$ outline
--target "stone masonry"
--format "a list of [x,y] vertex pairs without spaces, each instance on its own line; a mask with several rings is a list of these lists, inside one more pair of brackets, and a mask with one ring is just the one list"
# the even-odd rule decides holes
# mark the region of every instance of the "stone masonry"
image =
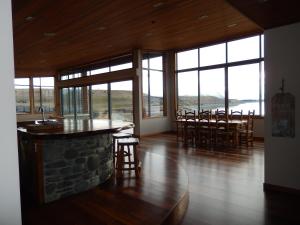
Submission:
[[112,175],[113,169],[111,143],[111,134],[99,134],[97,135],[80,137],[78,138],[71,138],[51,140],[45,140],[43,146],[43,155],[44,163],[43,167],[44,171],[44,184],[45,202],[49,202],[87,190],[104,182]]

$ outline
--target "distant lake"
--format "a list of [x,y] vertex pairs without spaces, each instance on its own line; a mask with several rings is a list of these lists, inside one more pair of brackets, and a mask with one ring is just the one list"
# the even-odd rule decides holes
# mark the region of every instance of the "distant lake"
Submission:
[[[239,105],[238,103],[229,106],[229,113],[231,109],[232,110],[237,111],[243,110],[243,114],[247,114],[249,109],[250,111],[255,110],[255,114],[258,115],[259,115],[259,101],[252,101],[250,102],[241,102]],[[205,110],[210,109],[213,111],[217,110],[218,109],[223,109],[224,111],[224,104],[218,104],[208,103],[206,104],[202,104],[200,105],[200,109],[204,109]],[[198,105],[196,104],[194,105],[183,105],[185,106],[181,108],[184,110],[198,110]],[[264,115],[264,102],[262,102],[262,115]]]

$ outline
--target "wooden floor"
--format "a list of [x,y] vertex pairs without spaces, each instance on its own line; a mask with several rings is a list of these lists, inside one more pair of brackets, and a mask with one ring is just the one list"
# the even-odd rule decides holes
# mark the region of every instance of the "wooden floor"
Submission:
[[[186,212],[180,224],[189,225],[234,225],[247,224],[252,225],[283,224],[287,225],[300,224],[300,198],[283,194],[263,192],[264,168],[264,152],[263,143],[256,142],[253,147],[238,149],[208,150],[204,149],[186,148],[176,141],[176,136],[171,134],[142,137],[140,147],[143,164],[143,178],[139,181],[132,179],[126,179],[121,183],[117,183],[113,180],[105,185],[84,193],[49,204],[42,207],[33,206],[23,195],[23,225],[72,225],[133,224],[171,224],[172,219],[165,221],[166,218],[172,218],[170,212],[175,209],[174,221],[180,220],[182,214]],[[189,196],[188,208],[185,212],[188,197],[185,190],[188,190]],[[181,199],[186,199],[181,206],[177,204]]]
[[177,224],[184,215],[188,204],[188,177],[184,169],[178,164],[174,160],[168,159],[158,154],[154,154],[149,152],[141,152],[140,156],[142,163],[141,177],[136,179],[134,173],[127,172],[122,180],[113,178],[104,184],[85,192],[40,206],[35,205],[30,197],[26,194],[22,194],[22,209],[23,225],[100,225],[104,224],[125,225],[140,225]]
[[268,193],[263,193],[264,171],[264,146],[262,142],[256,142],[253,147],[238,149],[228,149],[213,151],[204,149],[184,148],[181,143],[177,143],[175,135],[166,134],[144,138],[141,145],[142,150],[162,155],[175,160],[185,169],[189,177],[189,205],[185,216],[182,222],[183,225],[239,225],[243,224],[255,225],[280,224],[285,225],[300,224],[300,198],[286,194]]

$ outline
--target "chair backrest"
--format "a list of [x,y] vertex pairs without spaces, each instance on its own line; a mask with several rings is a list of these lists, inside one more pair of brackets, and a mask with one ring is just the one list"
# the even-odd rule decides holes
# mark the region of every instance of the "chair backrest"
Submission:
[[241,120],[242,122],[243,118],[243,110],[238,111],[238,110],[235,111],[231,110],[230,117],[231,120]]
[[247,119],[246,129],[249,131],[253,131],[254,126],[254,122],[255,110],[251,111],[249,109]]
[[220,128],[229,129],[228,117],[228,113],[227,115],[226,111],[222,110],[217,110],[215,115],[216,119],[216,128]]
[[210,124],[211,116],[211,111],[209,110],[201,110],[203,111],[198,111],[198,119],[200,123],[201,121],[200,125],[200,127],[202,123],[204,125],[208,125]]
[[176,120],[183,119],[183,115],[182,110],[178,110],[176,113]]
[[186,121],[192,121],[190,122],[196,121],[196,114],[195,110],[193,111],[186,111],[185,109],[185,112],[184,117]]

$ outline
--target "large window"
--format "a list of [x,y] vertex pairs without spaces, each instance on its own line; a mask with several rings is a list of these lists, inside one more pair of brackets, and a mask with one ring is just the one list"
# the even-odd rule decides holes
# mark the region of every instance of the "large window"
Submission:
[[163,70],[163,56],[153,56],[146,54],[144,57],[142,65],[143,65],[143,74],[142,79],[143,83],[142,87],[143,93],[143,117],[160,117],[164,115],[164,93]]
[[125,55],[114,58],[108,59],[102,62],[98,62],[94,65],[88,66],[84,68],[74,69],[75,72],[63,72],[63,73],[60,77],[61,80],[66,80],[78,78],[86,76],[98,75],[99,74],[105,73],[122,70],[128,69],[132,68],[133,64],[132,63],[132,56],[130,53],[129,55]]
[[130,79],[129,81],[115,82],[110,83],[93,85],[89,86],[77,87],[61,88],[61,102],[62,112],[63,116],[67,117],[76,118],[87,118],[108,119],[128,121],[133,121],[133,105],[132,86],[132,82]]
[[55,109],[55,105],[54,82],[54,77],[33,77],[29,78],[16,78],[15,81],[16,105],[16,113],[37,113],[42,106],[45,112],[53,112]]
[[30,112],[30,92],[29,94],[30,86],[30,79],[28,78],[16,78],[15,81],[15,86],[16,104],[16,112],[19,113],[26,113]]
[[92,104],[91,102],[92,108],[92,116],[93,118],[102,119],[109,119],[109,106],[108,102],[109,102],[108,88],[108,84],[100,84],[98,85],[93,85],[91,86],[92,90],[91,95]]
[[120,82],[115,82],[110,84],[111,88],[111,118],[114,120],[133,121],[133,109],[132,88],[132,81],[124,81]]
[[35,112],[38,112],[40,107],[44,107],[44,112],[53,112],[54,110],[54,78],[52,77],[36,77],[34,78],[33,78],[34,98],[34,108]]
[[264,115],[264,76],[263,49],[260,47],[263,46],[263,35],[259,35],[252,37],[246,38],[214,45],[186,51],[178,52],[177,55],[177,108],[185,110],[208,110],[224,109],[229,110],[242,110],[245,114],[250,110],[255,110],[256,115]]

